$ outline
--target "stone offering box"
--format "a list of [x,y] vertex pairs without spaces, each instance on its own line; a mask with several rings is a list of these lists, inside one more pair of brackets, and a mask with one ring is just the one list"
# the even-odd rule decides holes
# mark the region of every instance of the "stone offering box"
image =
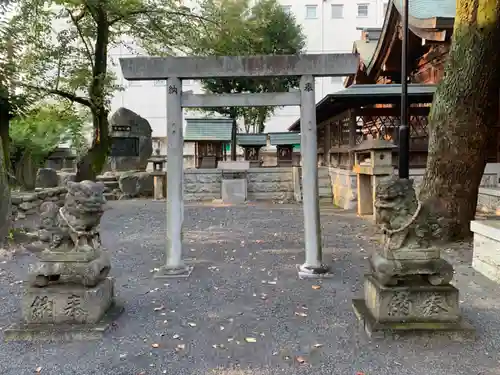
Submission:
[[222,182],[221,189],[222,201],[225,203],[242,203],[246,201],[247,197],[247,173],[250,165],[249,161],[237,161],[229,162],[219,162],[218,169],[222,169]]
[[392,150],[396,147],[393,143],[379,139],[368,139],[363,142],[354,150],[355,154],[355,163],[353,170],[357,175],[357,185],[358,215],[372,215],[375,221],[375,212],[374,208],[375,194],[376,187],[380,179],[391,175],[395,172],[392,163]]
[[473,234],[473,254],[472,267],[479,272],[491,280],[500,283],[500,220],[476,220],[471,222],[470,227]]

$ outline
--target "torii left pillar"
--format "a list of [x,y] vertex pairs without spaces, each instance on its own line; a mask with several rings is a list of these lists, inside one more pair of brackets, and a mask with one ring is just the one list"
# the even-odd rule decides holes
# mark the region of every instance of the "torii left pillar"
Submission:
[[193,267],[186,265],[182,258],[182,231],[184,215],[183,192],[183,182],[184,178],[183,163],[183,147],[184,143],[183,136],[182,100],[181,95],[182,86],[180,78],[168,78],[166,82],[167,96],[166,102],[167,106],[167,177],[168,181],[167,198],[167,225],[166,262],[155,275],[156,278],[188,277],[192,271]]

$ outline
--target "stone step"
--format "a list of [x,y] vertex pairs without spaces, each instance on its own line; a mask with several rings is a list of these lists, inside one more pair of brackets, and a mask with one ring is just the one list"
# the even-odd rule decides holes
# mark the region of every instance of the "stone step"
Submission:
[[114,193],[108,192],[103,194],[107,201],[111,201],[118,200],[118,196]]
[[119,182],[117,181],[103,181],[104,186],[105,184],[106,190],[107,191],[113,191],[115,189],[119,189]]
[[100,175],[96,177],[97,181],[105,183],[108,182],[118,181],[119,176],[115,175]]

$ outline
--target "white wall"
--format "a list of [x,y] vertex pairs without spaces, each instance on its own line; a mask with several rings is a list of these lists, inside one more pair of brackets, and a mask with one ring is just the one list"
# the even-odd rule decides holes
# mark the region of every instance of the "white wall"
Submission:
[[[324,53],[351,52],[354,40],[360,39],[361,31],[356,28],[363,27],[380,27],[383,23],[383,3],[387,3],[387,0],[325,0],[280,0],[281,4],[294,14],[297,20],[302,26],[307,39],[307,53]],[[132,110],[148,119],[153,129],[153,136],[158,137],[166,136],[166,89],[164,83],[144,82],[138,82],[130,83],[123,80],[118,64],[115,69],[121,83],[126,89],[121,92],[117,92],[112,101],[112,112],[122,106]],[[299,116],[299,107],[287,107],[277,110],[274,116],[266,123],[266,132],[285,131]],[[316,86],[316,100],[320,101],[325,95],[343,89],[342,78],[338,77],[317,79]],[[118,57],[128,57],[133,56],[128,48],[122,46],[110,52],[112,60],[117,62]],[[193,90],[196,94],[201,92],[199,81],[184,81],[183,90]],[[343,19],[332,18],[332,4],[343,5]],[[358,4],[368,4],[368,17],[358,17]],[[307,6],[316,6],[316,18],[307,18]],[[202,116],[202,114],[190,112],[188,117]]]

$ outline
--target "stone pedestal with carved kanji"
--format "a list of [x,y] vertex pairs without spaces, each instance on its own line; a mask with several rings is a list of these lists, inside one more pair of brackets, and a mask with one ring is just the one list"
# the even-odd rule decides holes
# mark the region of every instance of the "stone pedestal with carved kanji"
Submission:
[[441,257],[439,247],[442,237],[443,228],[448,223],[438,212],[434,202],[418,203],[412,181],[393,177],[380,181],[376,188],[376,222],[380,224],[383,235],[383,247],[370,256],[370,273],[365,276],[364,291],[364,299],[354,299],[353,306],[356,314],[369,336],[408,332],[417,333],[443,333],[455,338],[473,338],[474,329],[462,319],[459,307],[459,291],[449,283],[453,277],[453,266]]
[[24,290],[21,304],[22,308],[22,323],[11,326],[5,332],[6,340],[75,339],[98,339],[110,326],[113,320],[121,313],[122,309],[114,300],[114,281],[108,275],[111,268],[109,256],[101,244],[98,229],[105,202],[103,184],[86,181],[80,183],[68,182],[68,191],[64,206],[60,209],[51,203],[45,204],[41,207],[41,228],[44,234],[40,238],[47,241],[38,243],[44,250],[37,254],[38,262],[29,268],[28,285]]
[[100,322],[100,321],[113,303],[113,279],[107,278],[94,287],[89,288],[78,285],[64,284],[53,284],[43,288],[31,287],[24,290],[22,301],[22,317],[25,324],[73,324],[94,325]]

